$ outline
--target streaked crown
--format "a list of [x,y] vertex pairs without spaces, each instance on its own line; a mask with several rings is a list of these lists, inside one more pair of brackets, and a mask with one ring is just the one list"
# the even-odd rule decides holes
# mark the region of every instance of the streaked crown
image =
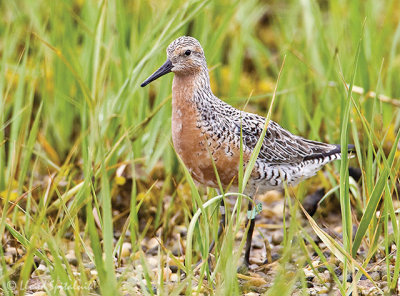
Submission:
[[168,59],[172,62],[173,66],[172,71],[177,74],[192,74],[196,72],[200,71],[207,67],[204,52],[198,40],[192,37],[188,36],[182,36],[173,41],[167,48],[167,55]]

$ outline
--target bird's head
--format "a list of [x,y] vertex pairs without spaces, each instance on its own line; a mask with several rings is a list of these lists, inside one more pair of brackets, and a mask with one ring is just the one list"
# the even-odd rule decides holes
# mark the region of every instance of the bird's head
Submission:
[[192,37],[186,36],[182,36],[173,41],[167,48],[167,61],[163,65],[141,84],[142,87],[147,86],[146,85],[160,77],[170,72],[173,72],[178,75],[192,75],[203,70],[206,66],[206,61],[203,50],[198,40]]

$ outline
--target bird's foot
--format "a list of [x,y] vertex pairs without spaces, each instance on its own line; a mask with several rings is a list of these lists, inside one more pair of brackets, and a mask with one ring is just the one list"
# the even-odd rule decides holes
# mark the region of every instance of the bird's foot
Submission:
[[242,263],[237,269],[237,273],[244,274],[242,275],[248,274],[250,267],[251,264],[250,264],[249,260],[244,259]]

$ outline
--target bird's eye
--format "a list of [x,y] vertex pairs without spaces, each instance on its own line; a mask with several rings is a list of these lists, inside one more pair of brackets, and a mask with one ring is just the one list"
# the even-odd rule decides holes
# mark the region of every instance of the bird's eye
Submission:
[[191,50],[186,50],[185,53],[186,56],[189,56],[191,54]]

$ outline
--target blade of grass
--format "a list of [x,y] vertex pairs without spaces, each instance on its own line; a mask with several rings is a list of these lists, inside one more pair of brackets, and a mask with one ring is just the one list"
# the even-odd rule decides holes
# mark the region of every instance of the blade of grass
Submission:
[[280,70],[278,74],[277,81],[275,85],[274,94],[272,97],[269,109],[266,118],[263,130],[259,138],[255,147],[254,148],[247,165],[244,173],[242,185],[242,190],[245,190],[248,181],[250,177],[252,172],[259,153],[265,137],[269,123],[272,114],[273,106],[275,101],[276,95],[276,93],[283,68],[285,63],[286,57],[286,55],[285,55],[282,62]]

